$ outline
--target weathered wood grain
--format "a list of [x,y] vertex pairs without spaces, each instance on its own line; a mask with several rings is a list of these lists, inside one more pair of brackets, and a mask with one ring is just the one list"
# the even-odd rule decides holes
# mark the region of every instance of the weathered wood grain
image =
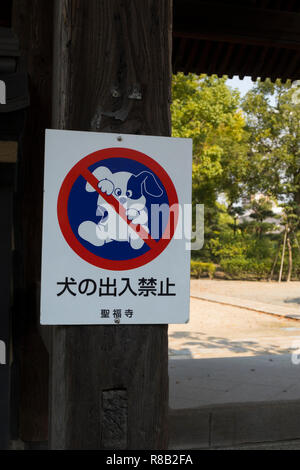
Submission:
[[13,189],[15,165],[0,163],[0,207],[1,211],[0,228],[0,257],[1,261],[0,268],[0,297],[1,301],[0,312],[0,339],[5,345],[5,363],[0,365],[0,450],[8,449],[10,433],[10,378],[11,372],[10,367],[11,327],[11,293],[12,271],[12,239],[13,205]]
[[20,341],[20,369],[21,375],[20,392],[21,396],[20,411],[20,437],[26,441],[46,441],[48,434],[48,396],[49,358],[38,331],[39,313],[36,300],[40,279],[43,187],[44,147],[45,128],[51,127],[52,71],[53,2],[48,0],[13,0],[13,28],[19,38],[21,52],[29,77],[30,107],[27,112],[26,125],[23,135],[20,158],[16,215],[17,226],[16,237],[16,248],[23,261],[22,270],[25,278],[20,281],[24,289],[23,296],[19,303],[15,328],[19,331]]
[[[171,37],[171,0],[55,0],[55,23],[53,102],[53,128],[142,134],[149,135],[170,135]],[[96,449],[115,448],[138,449],[167,449],[168,393],[168,355],[167,326],[123,326],[91,326],[57,327],[53,330],[51,376],[51,422],[50,445],[52,449]],[[112,413],[114,409],[119,426],[114,430]],[[108,395],[115,405],[107,408]],[[127,415],[127,425],[124,429]]]

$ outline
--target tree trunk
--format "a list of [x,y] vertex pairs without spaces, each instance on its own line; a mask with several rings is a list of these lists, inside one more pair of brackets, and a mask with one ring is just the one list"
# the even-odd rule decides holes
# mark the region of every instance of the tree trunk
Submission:
[[287,235],[287,227],[285,227],[284,237],[283,244],[281,260],[281,263],[279,275],[278,282],[281,282],[282,278],[282,274],[284,261],[285,251]]
[[292,245],[291,247],[290,237],[288,235],[287,239],[287,242],[289,258],[288,267],[287,282],[290,282],[291,278],[293,262],[292,257]]
[[278,246],[277,252],[276,254],[272,268],[270,275],[268,279],[268,281],[271,281],[273,277],[275,268],[278,260],[280,249],[280,243],[279,241]]
[[[170,136],[170,119],[171,55],[171,0],[71,0],[55,0],[55,19],[53,113],[53,128]],[[54,327],[52,341],[51,428],[50,445],[52,449],[167,449],[168,394],[168,349],[167,326],[123,326],[86,326]]]

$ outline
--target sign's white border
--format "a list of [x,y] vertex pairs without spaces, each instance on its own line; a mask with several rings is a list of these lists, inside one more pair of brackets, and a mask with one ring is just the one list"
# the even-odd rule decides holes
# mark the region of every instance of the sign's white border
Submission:
[[[191,205],[192,149],[192,139],[183,139],[162,137],[68,131],[46,130],[45,157],[44,196],[41,300],[41,324],[47,325],[88,324],[115,324],[116,320],[111,314],[109,318],[101,318],[100,312],[105,309],[112,311],[130,309],[134,312],[131,318],[121,315],[120,324],[153,324],[186,323],[189,317],[190,253],[186,248],[186,239],[173,239],[159,257],[146,265],[132,270],[116,272],[101,269],[91,265],[82,259],[69,247],[60,230],[57,217],[57,199],[63,180],[76,163],[89,154],[102,149],[116,147],[124,147],[140,151],[158,162],[166,171],[172,180],[177,192],[179,203],[183,205]],[[101,279],[115,279],[117,286],[124,286],[122,279],[130,278],[132,286],[137,286],[139,279],[154,277],[159,282],[168,280],[175,284],[176,296],[134,296],[127,292],[121,297],[106,296],[66,295],[58,296],[58,282],[62,282],[66,277],[75,279],[77,283],[84,279],[94,279],[97,283]]]

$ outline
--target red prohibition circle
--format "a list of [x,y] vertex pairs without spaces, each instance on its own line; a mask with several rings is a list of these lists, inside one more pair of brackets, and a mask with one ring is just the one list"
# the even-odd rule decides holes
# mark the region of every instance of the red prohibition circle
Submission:
[[[58,197],[57,210],[59,225],[62,233],[66,241],[73,251],[84,260],[97,267],[109,270],[128,270],[140,267],[150,262],[160,255],[168,245],[173,237],[175,232],[178,220],[178,199],[176,190],[172,181],[167,173],[162,166],[150,157],[138,151],[130,149],[117,147],[100,150],[90,154],[82,159],[72,168],[63,181]],[[91,165],[112,158],[124,158],[134,160],[148,167],[157,175],[164,186],[169,200],[169,207],[172,207],[174,219],[172,224],[169,213],[169,220],[163,236],[156,244],[153,248],[149,248],[147,252],[132,259],[126,260],[114,260],[103,258],[92,253],[81,244],[75,235],[70,224],[68,214],[68,201],[71,190],[76,181]],[[164,236],[168,233],[168,237]]]

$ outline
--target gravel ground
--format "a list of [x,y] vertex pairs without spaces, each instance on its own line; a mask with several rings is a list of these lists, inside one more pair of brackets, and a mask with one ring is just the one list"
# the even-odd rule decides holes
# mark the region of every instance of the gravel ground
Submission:
[[191,302],[190,322],[186,324],[169,326],[169,353],[171,358],[185,359],[198,358],[235,357],[271,354],[288,354],[292,351],[294,342],[300,340],[300,321],[287,319],[251,311],[236,307],[217,304],[193,298]]
[[231,281],[202,279],[200,280],[191,280],[191,290],[199,293],[204,292],[211,293],[215,293],[219,295],[226,295],[254,301],[262,302],[275,305],[299,307],[300,312],[300,282],[296,281],[288,283],[284,282],[280,283],[275,282],[255,281]]

